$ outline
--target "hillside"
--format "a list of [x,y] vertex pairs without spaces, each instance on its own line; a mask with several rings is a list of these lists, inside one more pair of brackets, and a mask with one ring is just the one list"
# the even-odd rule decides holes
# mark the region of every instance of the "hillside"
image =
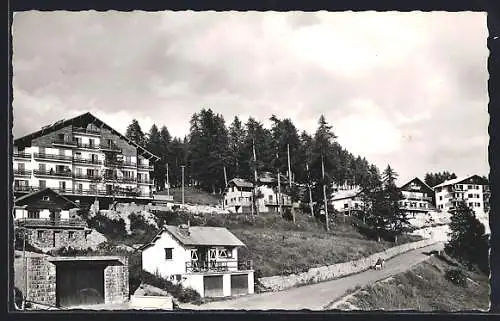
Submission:
[[[477,272],[466,271],[462,266],[446,257],[434,256],[428,260],[418,265],[410,271],[395,276],[358,290],[333,305],[331,309],[352,310],[408,310],[453,312],[451,311],[478,310],[484,311],[489,309],[489,281],[488,276]],[[465,271],[464,285],[457,285],[446,278],[446,271],[460,269]]]

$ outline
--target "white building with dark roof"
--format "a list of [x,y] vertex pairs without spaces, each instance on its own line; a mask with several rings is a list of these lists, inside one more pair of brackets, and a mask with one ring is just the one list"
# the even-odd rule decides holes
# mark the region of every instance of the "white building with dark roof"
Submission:
[[154,183],[151,177],[153,163],[160,158],[130,140],[91,114],[87,113],[67,120],[62,120],[25,136],[15,139],[13,149],[14,191],[16,197],[47,187],[69,198],[74,201],[78,200],[87,203],[97,198],[105,203],[112,199],[133,200],[137,202],[153,199]]
[[479,175],[470,175],[472,176],[462,177],[446,181],[434,187],[437,210],[448,212],[457,206],[458,202],[465,202],[467,206],[474,210],[475,214],[484,214],[489,212],[489,200],[490,194],[489,185]]
[[338,189],[332,193],[331,201],[330,201],[334,209],[339,212],[344,213],[349,213],[353,211],[358,211],[363,209],[364,203],[361,197],[361,189],[358,187],[352,187],[348,189],[341,189],[343,188]]
[[193,226],[188,225],[177,226],[165,226],[150,243],[142,246],[142,268],[146,271],[158,275],[171,281],[194,289],[203,297],[217,297],[250,294],[254,292],[254,273],[251,261],[242,261],[238,259],[238,249],[246,246],[235,235],[225,228],[219,227]]

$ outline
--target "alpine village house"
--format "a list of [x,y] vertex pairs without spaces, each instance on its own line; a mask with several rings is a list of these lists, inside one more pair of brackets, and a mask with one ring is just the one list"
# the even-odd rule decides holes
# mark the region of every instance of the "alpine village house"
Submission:
[[142,202],[147,202],[153,199],[154,183],[150,176],[153,169],[153,163],[160,158],[133,142],[91,114],[86,113],[71,119],[58,121],[35,132],[14,140],[13,162],[14,178],[14,193],[16,197],[48,187],[75,202],[88,205],[94,203],[99,208],[99,201],[105,206],[115,200]]
[[144,270],[162,277],[175,283],[179,283],[186,287],[190,287],[197,291],[201,297],[220,297],[250,294],[254,292],[254,274],[251,261],[238,261],[238,249],[245,246],[235,235],[225,228],[220,227],[190,226],[188,221],[188,225],[172,226],[164,226],[163,230],[158,233],[151,242],[142,246],[142,266]]

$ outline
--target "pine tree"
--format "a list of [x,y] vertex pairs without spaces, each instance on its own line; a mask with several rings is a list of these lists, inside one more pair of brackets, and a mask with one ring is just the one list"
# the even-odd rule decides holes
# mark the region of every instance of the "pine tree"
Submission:
[[229,177],[243,177],[242,164],[245,163],[245,159],[243,157],[243,151],[245,140],[245,130],[239,118],[236,115],[229,128],[229,133],[228,137],[229,143],[228,152],[229,152],[227,173]]
[[[326,121],[325,117],[322,114],[318,123],[318,128],[315,133],[313,141],[311,168],[311,179],[313,183],[313,201],[321,207],[329,206],[328,205],[332,191],[332,186],[333,180],[332,171],[335,166],[335,161],[336,159],[332,147],[335,139],[337,138],[333,132],[332,127]],[[327,204],[325,204],[324,197],[323,186],[326,187]],[[323,168],[324,166],[325,174],[323,178]]]
[[485,234],[485,230],[484,226],[476,217],[473,210],[467,206],[465,202],[459,202],[456,207],[451,213],[450,232],[449,234],[450,240],[445,246],[445,252],[470,266],[476,263],[484,273],[488,273],[488,250],[489,246],[488,242],[488,238]]
[[125,135],[128,138],[132,141],[141,146],[145,146],[145,135],[142,130],[140,126],[140,125],[136,119],[133,119],[131,124],[127,127]]
[[[153,124],[147,136],[146,144],[146,148],[151,152],[156,155],[160,157],[162,156],[161,136],[156,125]],[[157,185],[156,187],[159,191],[164,185],[164,178],[165,172],[163,159],[161,157],[160,161],[155,164],[154,169],[153,176]]]

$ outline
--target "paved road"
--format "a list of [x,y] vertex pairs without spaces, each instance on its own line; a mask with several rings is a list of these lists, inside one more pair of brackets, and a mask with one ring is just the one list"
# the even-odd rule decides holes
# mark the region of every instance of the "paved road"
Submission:
[[405,271],[430,257],[425,252],[444,248],[442,243],[437,243],[429,246],[404,253],[385,262],[384,270],[368,270],[355,275],[349,276],[335,280],[294,288],[278,292],[269,292],[260,294],[256,294],[229,300],[209,303],[198,306],[194,305],[184,305],[181,307],[187,309],[206,310],[223,310],[227,309],[232,310],[268,310],[272,309],[295,310],[309,309],[312,310],[322,310],[334,300],[339,299],[343,296],[348,289],[352,289],[358,285],[362,287]]

